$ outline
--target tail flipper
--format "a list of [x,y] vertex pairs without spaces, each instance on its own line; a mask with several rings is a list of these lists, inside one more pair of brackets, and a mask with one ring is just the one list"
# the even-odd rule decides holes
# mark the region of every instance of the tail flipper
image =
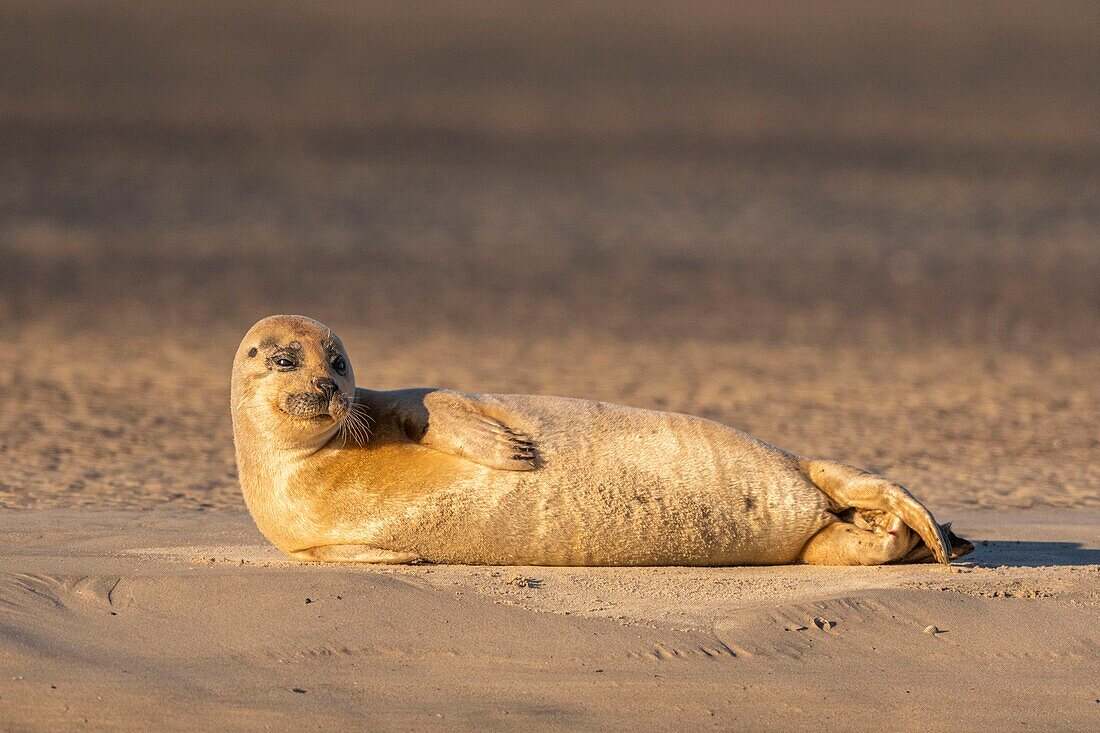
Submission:
[[[804,460],[799,463],[802,470],[818,488],[830,498],[839,510],[850,508],[884,511],[897,517],[918,534],[937,561],[948,565],[952,556],[948,537],[929,511],[902,486],[884,478],[854,467],[830,461]],[[919,546],[908,554],[919,550]]]

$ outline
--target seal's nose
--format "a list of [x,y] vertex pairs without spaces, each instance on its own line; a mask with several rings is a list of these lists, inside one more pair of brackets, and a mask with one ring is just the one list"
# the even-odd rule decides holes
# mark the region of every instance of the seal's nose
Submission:
[[314,380],[314,386],[328,398],[331,398],[337,390],[337,385],[333,379],[326,377],[321,377]]

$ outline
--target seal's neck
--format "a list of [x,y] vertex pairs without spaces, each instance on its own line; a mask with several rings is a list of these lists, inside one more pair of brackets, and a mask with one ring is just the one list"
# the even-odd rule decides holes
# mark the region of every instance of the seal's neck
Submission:
[[[317,458],[317,453],[339,432],[337,424],[311,434],[305,443],[290,444],[272,439],[269,433],[253,423],[234,419],[234,435],[239,482],[248,509],[261,532],[277,546],[286,551],[298,550],[299,537],[309,533],[307,514],[300,505],[301,497],[292,489],[296,477],[304,470],[308,471]],[[288,522],[287,516],[297,518]]]
[[312,429],[297,432],[292,436],[275,435],[250,421],[241,419],[234,419],[234,435],[238,468],[243,482],[246,472],[250,474],[255,472],[270,478],[276,473],[285,473],[288,468],[296,468],[313,456],[332,441],[341,428],[338,422],[331,421]]

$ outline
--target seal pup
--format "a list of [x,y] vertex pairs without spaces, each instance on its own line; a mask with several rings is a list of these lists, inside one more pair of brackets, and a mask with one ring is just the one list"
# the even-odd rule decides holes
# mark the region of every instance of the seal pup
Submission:
[[803,459],[722,424],[695,417],[570,398],[462,393],[443,389],[373,390],[357,387],[351,362],[339,337],[325,325],[301,316],[272,316],[255,323],[242,340],[233,364],[231,404],[238,471],[245,501],[259,529],[272,543],[296,559],[315,561],[602,566],[653,565],[876,564],[929,558],[945,563],[969,547],[936,523],[929,511],[899,484],[841,463]]

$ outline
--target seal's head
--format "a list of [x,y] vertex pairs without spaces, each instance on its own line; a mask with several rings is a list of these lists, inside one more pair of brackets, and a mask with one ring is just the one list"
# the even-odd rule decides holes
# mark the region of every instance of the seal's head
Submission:
[[232,405],[235,432],[245,429],[257,431],[274,446],[288,448],[320,448],[340,430],[361,422],[356,419],[354,406],[355,382],[352,368],[341,340],[326,325],[302,316],[277,315],[266,318],[253,325],[240,344],[235,357],[232,376]]

